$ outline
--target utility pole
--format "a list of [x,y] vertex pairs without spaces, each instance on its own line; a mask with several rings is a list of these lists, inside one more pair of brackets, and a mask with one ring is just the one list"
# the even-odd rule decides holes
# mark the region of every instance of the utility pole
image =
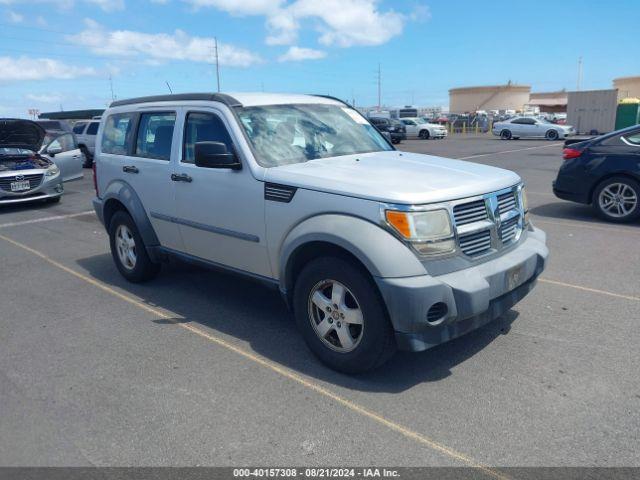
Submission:
[[381,65],[380,62],[378,66],[377,79],[378,99],[378,111],[381,111]]
[[578,65],[577,84],[577,91],[580,91],[581,87],[582,79],[582,56],[580,56],[578,60]]
[[218,46],[217,37],[214,37],[215,60],[216,71],[217,85],[217,92],[220,92],[220,82],[219,67]]
[[110,89],[111,93],[112,101],[115,101],[116,99],[114,93],[113,86],[112,77],[110,74],[109,76]]

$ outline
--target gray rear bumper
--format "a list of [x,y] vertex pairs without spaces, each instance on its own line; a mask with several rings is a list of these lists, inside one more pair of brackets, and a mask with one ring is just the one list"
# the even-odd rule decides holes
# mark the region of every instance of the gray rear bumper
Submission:
[[[497,258],[467,269],[435,277],[429,276],[398,278],[375,278],[387,306],[396,335],[399,349],[414,351],[424,350],[458,337],[487,323],[503,314],[530,292],[543,269],[549,252],[545,244],[545,234],[539,230],[528,231],[527,238],[513,250]],[[447,314],[434,325],[427,323],[427,313],[430,307],[439,301],[447,305]],[[514,281],[516,270],[518,274]]]

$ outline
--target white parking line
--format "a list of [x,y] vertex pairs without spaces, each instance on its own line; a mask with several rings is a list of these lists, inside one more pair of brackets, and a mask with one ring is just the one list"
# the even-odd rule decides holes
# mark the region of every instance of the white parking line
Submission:
[[551,143],[546,145],[530,147],[512,150],[494,152],[490,153],[474,155],[465,157],[460,157],[456,159],[464,160],[482,157],[502,154],[518,152],[523,151],[537,149],[546,148],[554,146],[559,146],[564,144],[562,143]]
[[88,215],[94,214],[96,213],[93,210],[87,211],[72,214],[53,216],[49,216],[47,217],[7,223],[0,224],[0,228],[5,228],[38,223],[59,220],[71,218]]

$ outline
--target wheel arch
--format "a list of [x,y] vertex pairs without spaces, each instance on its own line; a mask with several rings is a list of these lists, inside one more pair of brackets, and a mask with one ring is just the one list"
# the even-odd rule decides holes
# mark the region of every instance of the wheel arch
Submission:
[[298,274],[308,261],[321,256],[334,254],[352,260],[372,277],[400,277],[426,275],[426,270],[413,252],[397,238],[379,226],[360,218],[337,214],[324,214],[306,220],[291,230],[285,239],[280,250],[279,269],[280,289],[284,296],[289,299]]
[[105,228],[109,229],[111,219],[116,211],[124,211],[132,217],[147,249],[160,245],[158,238],[143,206],[142,202],[132,187],[124,181],[118,180],[109,184],[102,196],[103,204],[103,216]]

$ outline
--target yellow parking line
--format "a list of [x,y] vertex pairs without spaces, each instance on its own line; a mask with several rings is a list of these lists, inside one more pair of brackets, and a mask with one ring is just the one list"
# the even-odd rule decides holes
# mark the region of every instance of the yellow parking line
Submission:
[[540,282],[546,283],[579,290],[595,293],[628,300],[640,302],[640,297],[633,296],[620,294],[603,290],[582,286],[544,278],[539,278]]
[[76,271],[49,257],[43,253],[1,234],[0,239],[36,256],[53,266],[107,293],[162,319],[171,321],[175,325],[185,329],[215,344],[240,355],[245,358],[301,385],[343,406],[352,411],[368,418],[420,444],[469,466],[475,468],[492,477],[503,480],[511,478],[498,471],[480,463],[468,456],[444,445],[426,436],[389,419],[359,404],[339,395],[320,385],[305,378],[289,369],[252,352],[237,346],[221,338],[211,334],[189,324],[179,322],[175,320],[176,316],[150,306],[134,298],[119,292],[103,283]]

